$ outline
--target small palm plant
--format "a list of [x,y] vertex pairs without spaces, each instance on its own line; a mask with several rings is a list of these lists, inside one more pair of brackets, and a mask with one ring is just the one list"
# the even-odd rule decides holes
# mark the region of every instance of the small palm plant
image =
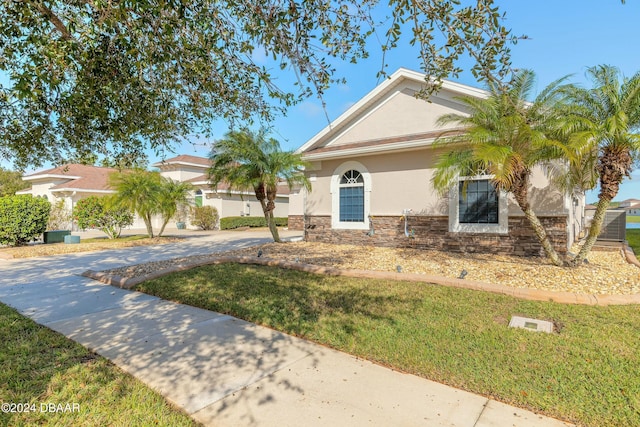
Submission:
[[268,226],[275,242],[281,242],[277,228],[273,212],[279,184],[284,181],[292,188],[296,185],[301,185],[310,191],[311,187],[303,172],[305,164],[300,155],[289,151],[282,151],[277,140],[267,137],[265,131],[253,132],[247,129],[236,131],[230,131],[221,139],[215,142],[211,155],[212,165],[209,171],[209,178],[212,188],[217,188],[219,183],[224,182],[229,185],[229,190],[253,191],[262,208]]
[[535,74],[529,70],[522,70],[515,74],[506,89],[490,84],[488,97],[484,99],[465,97],[459,99],[469,110],[469,115],[449,114],[439,117],[439,124],[457,124],[465,132],[458,132],[454,135],[440,138],[435,144],[453,148],[440,157],[437,162],[433,182],[435,188],[443,192],[458,183],[458,177],[486,174],[495,188],[512,194],[528,221],[547,256],[555,266],[565,265],[552,244],[546,231],[529,202],[530,178],[534,167],[561,155],[565,145],[552,137],[558,118],[558,108],[563,101],[560,85],[562,78],[546,88],[531,102],[526,101],[535,83]]
[[187,206],[189,203],[189,197],[190,193],[193,188],[192,183],[175,181],[171,179],[162,177],[160,183],[158,198],[158,210],[162,217],[162,224],[158,236],[162,236],[163,233],[167,224],[170,220],[178,215],[181,206]]
[[140,169],[136,169],[112,174],[110,178],[111,185],[116,191],[114,201],[117,205],[125,207],[136,213],[144,222],[149,237],[154,237],[154,233],[152,223],[152,217],[160,212],[160,191],[162,179],[158,172],[151,172]]
[[[618,193],[620,185],[624,178],[630,176],[635,158],[640,154],[640,76],[640,71],[630,78],[624,78],[616,67],[605,65],[588,68],[587,74],[594,84],[590,90],[571,84],[566,90],[570,103],[565,125],[574,146],[579,147],[579,160],[573,163],[569,179],[583,178],[577,183],[584,189],[592,189],[597,182],[600,188],[596,210],[585,242],[572,262],[579,265],[586,258],[601,231],[607,208]],[[587,173],[583,172],[585,164],[589,166]]]

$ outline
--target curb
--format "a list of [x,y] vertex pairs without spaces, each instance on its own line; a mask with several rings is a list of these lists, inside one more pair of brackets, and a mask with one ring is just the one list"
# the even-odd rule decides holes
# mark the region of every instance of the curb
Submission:
[[625,242],[622,247],[621,250],[623,253],[625,259],[628,263],[637,266],[635,267],[640,267],[640,262],[637,258],[635,254],[629,245]]
[[[521,299],[535,301],[547,301],[566,304],[595,305],[599,306],[640,304],[640,294],[628,295],[608,295],[580,294],[568,292],[559,292],[522,288],[515,288],[498,284],[492,284],[484,282],[413,273],[402,273],[360,270],[344,270],[336,268],[264,258],[250,257],[225,256],[185,263],[138,277],[123,277],[90,270],[86,271],[80,275],[114,286],[125,289],[130,289],[140,283],[166,275],[170,273],[182,271],[206,265],[216,265],[224,263],[234,263],[270,266],[317,274],[358,278],[419,282],[472,290],[477,290],[506,295]],[[640,263],[629,248],[636,264],[640,267]]]

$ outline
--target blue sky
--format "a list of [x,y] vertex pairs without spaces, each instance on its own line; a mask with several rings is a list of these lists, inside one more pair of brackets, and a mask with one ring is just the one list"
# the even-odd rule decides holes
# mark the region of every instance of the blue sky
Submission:
[[[538,77],[538,89],[542,88],[557,78],[569,74],[574,74],[572,81],[586,83],[584,73],[587,67],[599,64],[610,64],[619,67],[625,75],[631,75],[640,70],[640,24],[640,2],[629,1],[623,5],[617,0],[600,1],[586,0],[566,0],[506,1],[496,3],[507,16],[506,26],[512,29],[514,34],[526,34],[530,39],[519,42],[512,50],[513,67],[534,69]],[[272,125],[273,131],[272,136],[279,140],[284,149],[296,149],[328,124],[327,117],[332,121],[381,82],[376,76],[382,62],[379,48],[373,40],[370,44],[371,57],[357,64],[336,64],[339,74],[347,79],[347,84],[330,89],[325,95],[326,111],[322,108],[321,100],[311,98],[291,108],[286,117],[278,118]],[[420,70],[420,63],[416,49],[408,45],[408,36],[403,45],[387,54],[387,70],[389,74],[401,67]],[[213,137],[208,140],[197,141],[195,145],[188,144],[175,148],[178,154],[208,155],[208,142],[223,136],[228,129],[225,123],[219,122],[213,130]],[[633,179],[624,183],[617,199],[640,198],[640,171],[633,174]],[[453,80],[469,85],[481,87],[469,71],[471,64],[462,64],[466,72]],[[280,85],[287,88],[294,80],[296,76],[292,73],[279,73]],[[594,201],[597,193],[588,195],[588,201]],[[152,162],[159,159],[152,153],[148,153]],[[257,53],[255,60],[262,61],[261,55]]]

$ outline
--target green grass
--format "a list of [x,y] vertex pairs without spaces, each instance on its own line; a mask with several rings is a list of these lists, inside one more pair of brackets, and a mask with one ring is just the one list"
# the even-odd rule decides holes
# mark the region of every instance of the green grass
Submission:
[[626,222],[629,223],[640,223],[640,216],[633,216],[627,215],[626,218]]
[[[603,426],[640,426],[640,310],[638,306],[596,307],[525,301],[502,295],[407,282],[363,280],[340,277],[328,277],[266,267],[226,264],[203,267],[170,275],[138,285],[138,290],[176,301],[232,315],[285,332],[303,337],[379,363],[552,416],[586,425]],[[554,334],[538,333],[506,327],[513,314],[553,321],[560,331]]]
[[636,255],[640,255],[640,229],[627,229],[626,232],[626,239],[629,245],[633,250]]
[[[24,413],[0,413],[0,426],[68,426],[72,425],[93,426],[161,425],[182,426],[198,425],[183,412],[172,406],[160,395],[104,359],[61,335],[22,316],[7,306],[0,304],[0,403],[29,403],[35,405],[36,412]],[[79,411],[70,413],[40,412],[41,404],[50,404],[79,404]]]

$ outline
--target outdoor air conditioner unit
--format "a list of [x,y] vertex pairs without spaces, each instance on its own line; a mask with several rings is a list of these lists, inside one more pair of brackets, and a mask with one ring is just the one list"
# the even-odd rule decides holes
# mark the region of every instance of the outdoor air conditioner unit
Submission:
[[605,218],[601,232],[597,240],[618,241],[625,241],[626,237],[626,210],[617,210],[613,209],[611,210],[607,210],[605,214]]

